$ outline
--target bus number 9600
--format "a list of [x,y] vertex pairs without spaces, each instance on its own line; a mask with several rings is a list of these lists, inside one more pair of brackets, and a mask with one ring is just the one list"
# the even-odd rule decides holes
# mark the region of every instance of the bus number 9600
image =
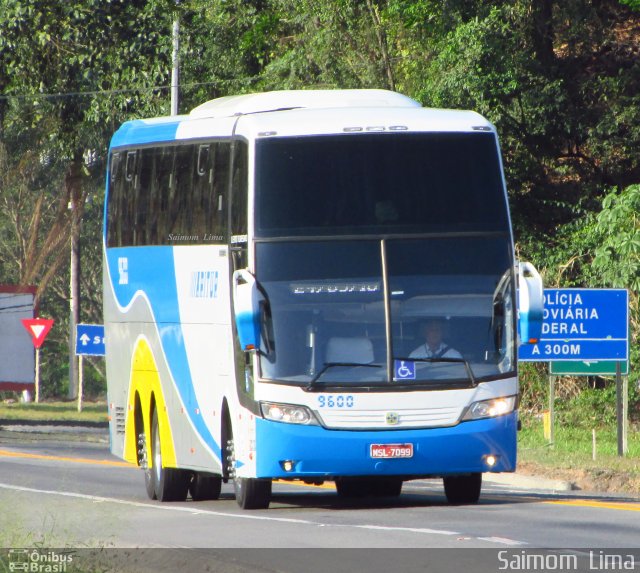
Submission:
[[323,408],[354,408],[354,395],[319,395],[318,398],[318,407]]

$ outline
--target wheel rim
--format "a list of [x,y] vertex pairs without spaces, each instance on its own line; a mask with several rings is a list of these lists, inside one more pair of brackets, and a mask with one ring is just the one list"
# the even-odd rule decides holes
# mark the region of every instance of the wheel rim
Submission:
[[153,443],[153,469],[155,473],[156,479],[159,482],[161,478],[161,470],[162,460],[160,448],[160,443],[159,434],[157,425],[154,432]]

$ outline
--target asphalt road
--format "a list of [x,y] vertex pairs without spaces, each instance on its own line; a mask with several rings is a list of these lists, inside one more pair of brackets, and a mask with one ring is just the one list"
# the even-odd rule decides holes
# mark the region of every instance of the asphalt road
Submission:
[[[397,500],[365,500],[347,503],[337,497],[332,482],[318,488],[287,483],[275,483],[273,499],[269,510],[243,511],[236,506],[231,485],[223,485],[221,500],[204,502],[160,503],[147,499],[142,472],[112,457],[104,443],[45,441],[0,440],[0,547],[191,548],[188,552],[153,551],[140,560],[153,571],[176,570],[175,559],[189,559],[187,570],[242,571],[438,571],[437,562],[455,560],[458,566],[441,570],[484,569],[478,565],[485,559],[489,570],[522,570],[520,561],[505,561],[510,554],[517,559],[543,548],[562,555],[568,549],[576,550],[586,570],[611,570],[608,554],[625,556],[635,548],[635,568],[640,571],[640,499],[526,489],[485,481],[479,505],[460,507],[447,505],[440,479],[408,482]],[[109,558],[130,560],[131,553],[113,551]],[[448,551],[430,552],[426,560],[426,548],[442,548]],[[130,561],[121,571],[133,571]]]

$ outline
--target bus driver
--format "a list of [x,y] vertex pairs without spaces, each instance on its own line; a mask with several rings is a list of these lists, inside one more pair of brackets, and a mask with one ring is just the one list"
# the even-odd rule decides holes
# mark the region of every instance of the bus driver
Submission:
[[443,341],[444,321],[441,319],[431,319],[422,325],[420,331],[426,341],[411,352],[410,358],[446,358],[461,359],[462,355],[456,350],[449,346]]

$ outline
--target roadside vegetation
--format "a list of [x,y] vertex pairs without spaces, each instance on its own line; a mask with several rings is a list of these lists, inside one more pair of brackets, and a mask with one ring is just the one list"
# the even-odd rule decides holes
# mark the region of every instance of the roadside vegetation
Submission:
[[8,398],[0,404],[0,425],[4,422],[26,421],[30,423],[39,422],[45,423],[49,422],[84,423],[96,424],[107,423],[107,406],[104,401],[90,402],[83,402],[82,411],[78,413],[77,402],[50,401],[37,403],[21,403]]
[[[629,383],[628,449],[624,457],[618,456],[616,405],[616,387],[614,378],[588,377],[556,377],[554,441],[550,442],[544,431],[544,414],[549,408],[549,385],[546,365],[521,364],[522,386],[522,399],[520,409],[523,430],[519,433],[519,456],[518,471],[533,474],[568,480],[580,489],[638,494],[640,490],[640,403],[637,386]],[[593,439],[595,431],[595,460]]]

